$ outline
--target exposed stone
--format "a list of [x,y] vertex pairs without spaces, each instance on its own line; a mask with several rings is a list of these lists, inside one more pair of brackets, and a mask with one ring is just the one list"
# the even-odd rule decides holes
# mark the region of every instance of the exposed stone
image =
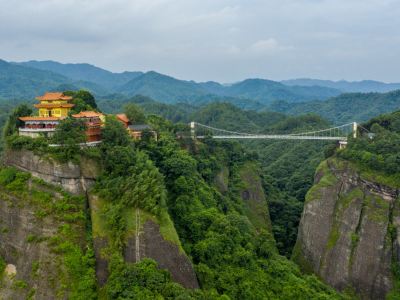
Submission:
[[[125,261],[131,263],[135,263],[144,258],[151,258],[155,260],[160,268],[168,270],[171,274],[173,280],[183,285],[184,287],[194,289],[199,287],[198,281],[191,262],[183,250],[177,245],[165,239],[161,234],[159,225],[151,220],[146,220],[140,227],[139,232],[136,231],[136,225],[134,232],[130,232],[126,238],[123,253]],[[96,274],[98,282],[102,286],[107,282],[108,276],[108,258],[103,255],[108,244],[109,240],[108,233],[102,229],[101,211],[102,201],[95,195],[89,194],[89,201],[93,223],[97,223],[93,227],[94,250],[96,259]],[[135,213],[133,212],[129,218],[135,218]]]
[[[4,285],[0,289],[0,299],[27,299],[29,289],[13,288],[13,282],[24,282],[30,287],[35,289],[35,299],[57,299],[57,290],[61,289],[62,284],[58,273],[57,258],[57,254],[52,251],[46,239],[58,234],[56,233],[60,223],[50,216],[40,219],[35,216],[36,208],[30,205],[26,199],[20,198],[4,192],[0,189],[0,226],[8,230],[0,230],[0,255],[8,264],[5,271],[12,276],[4,276],[3,281]],[[81,226],[82,232],[76,232],[77,235],[81,234],[81,239],[85,242],[84,226]],[[30,237],[37,237],[43,239],[43,241],[37,242],[30,241]],[[37,275],[33,275],[33,266],[38,265]]]
[[12,277],[16,275],[17,273],[16,266],[12,264],[8,264],[5,269],[4,272],[7,276]]
[[362,179],[359,173],[348,163],[331,159],[327,161],[327,168],[323,168],[316,174],[314,187],[308,193],[300,223],[298,237],[294,252],[293,257],[305,270],[315,272],[327,283],[339,290],[352,288],[364,299],[383,299],[393,286],[393,280],[391,270],[392,256],[399,262],[400,254],[400,235],[392,242],[388,229],[393,214],[392,224],[396,228],[400,228],[400,216],[397,201],[399,194],[399,190],[374,182]]
[[31,151],[23,150],[19,151],[15,150],[10,150],[5,153],[4,158],[4,163],[30,173],[34,176],[40,178],[49,183],[59,185],[67,191],[73,194],[84,194],[95,181],[95,179],[100,173],[98,164],[94,161],[88,160],[82,157],[80,164],[75,164],[71,162],[61,163],[51,158],[38,156]]

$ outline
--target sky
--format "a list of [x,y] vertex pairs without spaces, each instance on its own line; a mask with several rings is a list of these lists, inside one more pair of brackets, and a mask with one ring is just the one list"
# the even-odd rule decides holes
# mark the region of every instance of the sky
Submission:
[[68,63],[90,63],[114,72],[129,71],[146,71],[153,70],[182,79],[201,81],[235,82],[247,78],[262,78],[279,80],[302,77],[338,80],[342,79],[351,80],[373,79],[388,82],[400,82],[400,0],[145,0],[0,0],[0,58],[8,61],[53,60]]

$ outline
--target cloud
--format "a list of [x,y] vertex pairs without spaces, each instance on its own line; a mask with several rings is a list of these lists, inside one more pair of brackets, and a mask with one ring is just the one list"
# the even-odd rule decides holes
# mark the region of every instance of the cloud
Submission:
[[398,32],[400,25],[400,1],[392,0],[204,0],[95,0],[0,0],[0,58],[13,61],[36,59],[50,59],[66,62],[87,62],[116,71],[131,70],[156,70],[181,78],[201,80],[235,81],[248,77],[259,77],[277,79],[296,77],[313,77],[339,79],[362,79],[367,78],[390,81],[400,81],[399,73],[400,61],[396,56],[400,51],[400,36]]

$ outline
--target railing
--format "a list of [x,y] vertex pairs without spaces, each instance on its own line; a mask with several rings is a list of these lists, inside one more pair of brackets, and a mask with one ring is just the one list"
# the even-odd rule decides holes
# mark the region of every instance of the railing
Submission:
[[56,130],[55,128],[19,128],[19,131],[22,132],[52,132]]
[[[94,147],[102,143],[102,141],[95,141],[91,142],[88,142],[76,144],[82,148],[85,147]],[[49,147],[60,147],[64,145],[58,144],[49,144]]]

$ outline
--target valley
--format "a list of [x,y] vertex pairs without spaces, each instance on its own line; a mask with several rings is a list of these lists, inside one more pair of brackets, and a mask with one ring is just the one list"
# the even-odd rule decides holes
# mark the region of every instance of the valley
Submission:
[[[65,65],[53,62],[2,63],[0,74],[16,74],[0,84],[0,116],[2,165],[0,169],[0,270],[3,274],[0,286],[0,298],[55,299],[127,299],[136,295],[141,299],[265,299],[394,299],[399,295],[398,225],[400,126],[398,91],[343,93],[337,87],[291,86],[282,83],[256,79],[225,86],[213,82],[201,83],[182,81],[154,72],[135,72],[113,73],[88,65]],[[100,147],[78,148],[69,137],[80,135],[75,128],[65,126],[55,137],[62,147],[50,147],[51,139],[18,137],[19,117],[25,116],[34,102],[33,98],[46,90],[62,90],[73,98],[74,114],[87,110],[100,110],[106,117]],[[190,138],[188,123],[192,121],[214,127],[240,132],[267,134],[290,134],[327,128],[354,120],[362,123],[356,139],[349,135],[347,149],[339,149],[333,141],[251,140],[216,140],[211,136],[196,140]],[[122,124],[112,115],[122,113],[148,124],[158,137],[144,134],[142,139],[132,139]],[[12,264],[18,273],[11,276],[3,269]],[[37,78],[28,86],[25,81],[31,76]],[[86,88],[94,93],[78,92],[79,88]]]

